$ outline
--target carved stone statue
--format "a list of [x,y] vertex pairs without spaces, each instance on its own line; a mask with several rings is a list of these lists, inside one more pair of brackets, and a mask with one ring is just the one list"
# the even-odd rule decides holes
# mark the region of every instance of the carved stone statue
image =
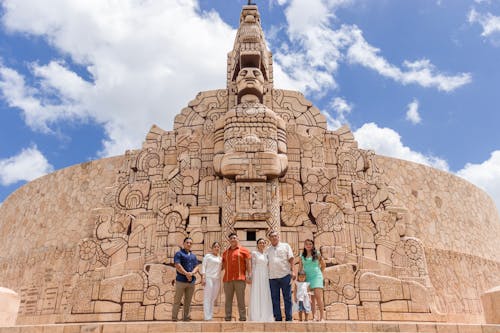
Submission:
[[[433,309],[432,286],[428,278],[423,248],[418,239],[405,238],[404,221],[398,219],[398,209],[391,209],[390,190],[380,182],[372,153],[357,149],[351,133],[343,129],[336,132],[327,131],[325,117],[298,93],[273,89],[272,57],[265,44],[256,5],[243,7],[235,45],[228,58],[228,90],[202,93],[176,118],[175,132],[166,132],[154,127],[147,137],[142,150],[129,153],[129,167],[122,170],[115,203],[104,209],[96,228],[96,238],[81,242],[81,268],[78,275],[79,285],[92,287],[98,285],[100,290],[115,288],[127,295],[127,299],[80,293],[70,312],[76,322],[82,313],[96,313],[96,304],[105,309],[104,302],[116,302],[112,309],[122,314],[122,320],[147,320],[167,318],[171,303],[173,268],[159,265],[162,261],[171,262],[175,248],[183,237],[189,235],[194,241],[193,250],[201,257],[214,239],[226,242],[229,232],[237,232],[244,245],[251,246],[256,237],[263,237],[271,230],[281,231],[283,239],[291,244],[296,251],[303,246],[304,235],[312,235],[322,247],[322,253],[327,263],[325,301],[328,319],[383,320],[402,314],[400,318],[411,319],[414,313],[419,319],[436,320],[438,315]],[[104,271],[104,278],[95,278],[97,271]],[[195,304],[201,302],[199,290],[194,299]],[[111,280],[117,281],[115,286],[108,285]]]
[[[328,131],[325,117],[299,92],[274,89],[272,56],[265,43],[257,6],[250,4],[243,7],[233,49],[228,53],[226,89],[202,92],[176,116],[173,131],[165,131],[153,125],[140,149],[129,151],[123,156],[114,181],[105,191],[91,194],[101,196],[101,204],[89,209],[88,220],[78,222],[86,231],[74,243],[73,248],[26,260],[17,266],[1,261],[0,277],[9,282],[16,272],[35,267],[31,261],[42,262],[47,258],[51,264],[35,274],[38,278],[18,288],[21,299],[21,316],[58,315],[57,320],[68,322],[165,320],[171,318],[175,275],[173,256],[186,235],[193,239],[192,251],[201,259],[215,240],[227,245],[228,233],[235,232],[244,246],[254,248],[256,238],[265,237],[272,230],[279,231],[282,240],[288,242],[297,256],[306,239],[314,239],[326,263],[324,301],[327,319],[366,320],[438,321],[447,318],[441,311],[445,308],[481,312],[476,295],[466,297],[458,293],[445,293],[447,283],[456,291],[463,282],[484,289],[498,283],[498,274],[475,270],[475,278],[464,278],[453,270],[463,266],[472,271],[472,257],[428,251],[421,239],[426,231],[421,231],[415,238],[420,216],[416,206],[406,207],[388,182],[385,172],[393,165],[380,166],[380,161],[373,152],[359,149],[352,133],[346,126],[334,131]],[[197,283],[193,299],[192,319],[202,319],[203,286]],[[431,278],[430,272],[441,269],[450,277],[445,282]],[[406,191],[406,203],[417,197],[418,191]],[[47,292],[39,301],[37,292],[42,284]],[[62,274],[48,272],[56,262]],[[214,318],[221,317],[223,306],[215,309]],[[432,202],[441,207],[444,201],[437,196]],[[443,258],[458,265],[441,265]],[[500,266],[491,260],[485,267]]]

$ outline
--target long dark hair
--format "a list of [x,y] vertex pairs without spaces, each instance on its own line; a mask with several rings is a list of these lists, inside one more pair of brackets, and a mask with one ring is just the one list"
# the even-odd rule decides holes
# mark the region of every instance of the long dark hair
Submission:
[[303,258],[306,258],[307,256],[307,251],[305,247],[305,243],[307,242],[311,242],[312,244],[312,250],[311,252],[312,256],[312,260],[318,260],[318,253],[315,247],[314,241],[311,239],[306,239],[304,242],[304,248],[302,254]]

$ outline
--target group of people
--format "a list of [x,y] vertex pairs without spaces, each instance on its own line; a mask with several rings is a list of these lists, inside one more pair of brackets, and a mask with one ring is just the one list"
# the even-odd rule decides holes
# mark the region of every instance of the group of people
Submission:
[[190,308],[197,272],[201,274],[202,279],[201,283],[204,288],[204,320],[212,320],[214,303],[219,293],[222,279],[225,297],[225,321],[231,321],[234,295],[236,295],[238,311],[240,321],[247,321],[245,294],[246,285],[250,285],[248,320],[261,322],[282,321],[283,317],[280,304],[282,295],[286,321],[291,321],[294,308],[299,314],[299,320],[307,320],[310,312],[315,319],[317,307],[319,311],[318,320],[324,320],[323,289],[323,272],[326,264],[315,248],[313,240],[307,239],[304,243],[304,248],[298,262],[298,275],[295,270],[295,257],[289,244],[280,241],[279,233],[273,231],[269,233],[270,246],[266,248],[267,241],[261,238],[257,240],[257,249],[251,252],[240,244],[237,234],[233,233],[229,235],[229,247],[221,254],[221,246],[219,242],[214,242],[211,247],[212,252],[205,255],[200,266],[196,257],[191,251],[192,239],[188,237],[184,239],[183,248],[175,254],[174,261],[177,272],[174,302],[172,310],[172,320],[177,321],[181,302],[183,298],[183,321],[190,321]]

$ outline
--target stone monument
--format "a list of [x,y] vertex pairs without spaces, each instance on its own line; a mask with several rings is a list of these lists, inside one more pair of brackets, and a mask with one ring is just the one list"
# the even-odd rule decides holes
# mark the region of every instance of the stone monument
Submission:
[[[202,92],[176,116],[173,130],[169,132],[153,125],[141,149],[128,151],[122,156],[85,163],[56,172],[29,183],[11,195],[0,208],[0,285],[15,290],[22,297],[18,323],[48,323],[167,320],[171,318],[175,273],[172,258],[186,236],[193,238],[193,251],[201,259],[215,240],[227,246],[229,233],[236,231],[243,245],[253,248],[256,240],[272,230],[277,230],[298,256],[306,238],[314,239],[326,263],[324,300],[327,320],[383,320],[484,322],[480,294],[500,284],[500,219],[494,203],[485,193],[465,181],[454,176],[425,166],[381,156],[359,148],[349,128],[343,127],[335,131],[327,130],[325,117],[299,92],[274,89],[272,55],[265,43],[257,5],[250,4],[243,7],[234,47],[227,57],[227,88]],[[201,319],[203,289],[198,283],[194,295],[193,318]]]

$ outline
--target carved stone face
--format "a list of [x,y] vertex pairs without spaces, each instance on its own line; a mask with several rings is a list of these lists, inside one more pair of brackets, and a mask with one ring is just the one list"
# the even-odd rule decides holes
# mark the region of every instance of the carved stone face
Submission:
[[264,76],[259,68],[251,67],[241,69],[236,80],[237,87],[239,96],[243,96],[247,94],[257,95],[259,98],[262,97],[264,89]]

